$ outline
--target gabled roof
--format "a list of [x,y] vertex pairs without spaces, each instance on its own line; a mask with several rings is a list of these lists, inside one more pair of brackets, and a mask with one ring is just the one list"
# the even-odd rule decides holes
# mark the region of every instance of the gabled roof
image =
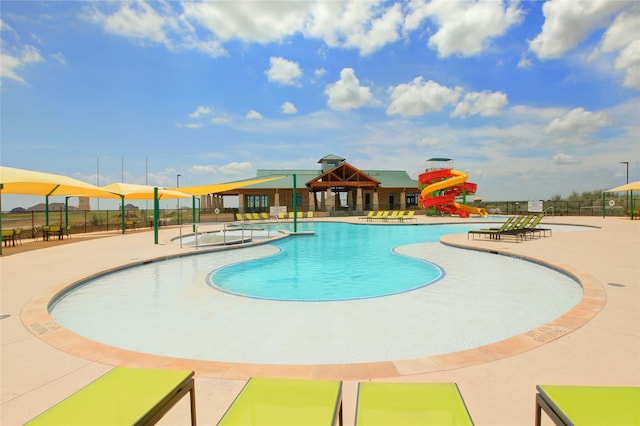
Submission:
[[[323,176],[323,171],[316,169],[259,169],[256,173],[256,178],[276,176],[284,176],[283,178],[268,182],[247,186],[243,189],[291,189],[293,186],[293,174],[296,174],[296,186],[300,188],[311,182]],[[348,163],[343,163],[331,169],[328,173],[337,169],[345,164],[360,173],[360,177],[352,176],[347,176],[348,168],[343,169],[346,179],[362,179],[362,181],[372,181],[377,182],[377,187],[382,188],[403,188],[410,189],[415,188],[418,192],[418,184],[417,180],[411,179],[406,171],[388,170],[360,170],[352,166]],[[341,186],[337,181],[335,186]],[[343,173],[335,171],[334,173]]]
[[381,183],[377,179],[373,178],[368,174],[345,162],[341,162],[338,166],[334,167],[323,174],[314,178],[306,183],[306,185],[314,189],[334,187],[376,187]]

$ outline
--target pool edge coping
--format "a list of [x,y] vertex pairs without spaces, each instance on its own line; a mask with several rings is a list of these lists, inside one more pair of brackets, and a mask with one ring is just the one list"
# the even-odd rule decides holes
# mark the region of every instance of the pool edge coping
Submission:
[[[452,247],[482,251],[519,258],[537,263],[566,274],[575,279],[584,291],[580,301],[566,313],[551,321],[524,333],[493,343],[466,350],[444,354],[412,359],[345,364],[255,364],[197,360],[148,354],[117,348],[85,338],[59,325],[49,314],[48,308],[58,295],[78,285],[78,281],[57,285],[29,300],[22,308],[20,318],[25,328],[41,340],[61,351],[89,360],[115,366],[194,370],[199,377],[244,380],[255,375],[267,375],[285,377],[352,380],[366,378],[387,378],[407,376],[455,369],[492,362],[532,350],[572,332],[586,324],[601,311],[606,303],[606,292],[603,285],[593,276],[576,271],[565,265],[555,264],[547,260],[495,248],[487,249],[476,244],[452,241],[450,234],[439,239],[441,243]],[[203,250],[195,253],[162,257],[122,265],[111,270],[169,258],[204,253]],[[109,271],[99,271],[94,275],[100,275]]]

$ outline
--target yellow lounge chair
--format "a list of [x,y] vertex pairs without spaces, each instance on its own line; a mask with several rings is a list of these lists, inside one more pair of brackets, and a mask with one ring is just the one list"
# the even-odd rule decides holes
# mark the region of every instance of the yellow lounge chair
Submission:
[[473,425],[472,421],[458,388],[455,383],[410,383],[388,382],[361,382],[358,387],[355,426],[378,425],[382,426],[391,425],[435,425],[439,426],[450,425]]
[[399,212],[397,211],[393,211],[384,219],[387,220],[393,220],[397,219]]
[[241,213],[237,213],[235,214],[236,218],[237,221],[241,221],[244,222],[245,220],[245,219]]
[[310,380],[251,377],[217,425],[306,425],[304,426],[342,424],[341,381],[333,380]]
[[309,220],[313,219],[314,217],[314,212],[312,211],[308,211],[307,213],[307,217],[305,217]]
[[583,386],[537,385],[535,425],[540,426],[541,422],[541,409],[558,425],[580,425],[584,424],[605,426],[612,425],[640,425],[640,387]]
[[377,211],[375,215],[371,216],[370,219],[371,221],[379,219],[381,219],[383,214],[383,211]]
[[279,220],[284,220],[285,218],[285,213],[283,212],[279,212],[277,217],[278,217]]
[[191,425],[196,426],[195,396],[193,371],[158,370],[117,367],[112,370],[43,413],[26,424],[28,426],[42,425],[51,426],[80,426],[100,424],[107,425],[131,425],[154,424],[187,393],[190,393],[191,415]]
[[261,218],[264,220],[268,220],[270,219],[269,215],[265,212],[261,212],[263,213],[260,213]]
[[358,218],[361,220],[365,220],[370,221],[373,216],[375,212],[372,209],[367,215],[367,216],[362,217]]

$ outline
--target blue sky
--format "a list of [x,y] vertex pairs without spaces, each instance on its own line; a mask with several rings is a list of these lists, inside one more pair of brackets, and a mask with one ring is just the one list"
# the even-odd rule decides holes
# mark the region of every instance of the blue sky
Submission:
[[[313,169],[321,157],[334,153],[358,168],[406,170],[416,179],[430,157],[448,157],[478,185],[477,195],[486,200],[535,200],[624,184],[627,170],[621,161],[629,161],[629,181],[640,180],[640,2],[588,0],[536,2],[498,1],[266,1],[146,2],[1,1],[1,138],[0,161],[2,165],[62,174],[102,185],[120,181],[174,187],[179,173],[181,186],[226,182],[255,176],[256,169],[288,168]],[[3,196],[3,211],[24,203],[17,198]]]

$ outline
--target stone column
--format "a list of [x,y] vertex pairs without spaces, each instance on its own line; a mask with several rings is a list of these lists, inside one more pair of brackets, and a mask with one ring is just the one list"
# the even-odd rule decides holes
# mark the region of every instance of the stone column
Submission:
[[379,210],[379,205],[378,192],[374,190],[373,195],[372,206],[372,210]]
[[406,189],[403,189],[400,194],[400,208],[401,210],[405,210],[406,208]]
[[358,187],[356,193],[356,211],[358,212],[362,212],[363,210],[363,192],[361,187]]
[[241,213],[245,213],[244,200],[244,194],[240,193],[238,196],[238,212]]
[[314,192],[310,190],[308,194],[308,200],[309,206],[308,211],[315,211],[315,194]]

